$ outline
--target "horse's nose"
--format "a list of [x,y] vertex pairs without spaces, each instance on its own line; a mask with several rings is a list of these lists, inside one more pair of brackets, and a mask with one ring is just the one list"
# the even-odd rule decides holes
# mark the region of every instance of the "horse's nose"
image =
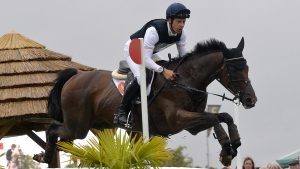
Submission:
[[256,100],[254,98],[250,97],[246,97],[245,99],[245,103],[249,109],[250,108],[251,108],[255,106]]

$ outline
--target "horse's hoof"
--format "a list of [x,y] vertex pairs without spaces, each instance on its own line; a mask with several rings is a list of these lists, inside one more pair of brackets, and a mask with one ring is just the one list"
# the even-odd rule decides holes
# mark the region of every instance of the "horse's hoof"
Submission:
[[44,160],[44,153],[42,152],[39,154],[34,154],[33,159],[34,160],[40,163],[45,163]]
[[45,153],[43,152],[42,152],[38,154],[34,154],[33,159],[34,160],[40,163],[48,163],[48,165],[51,161],[46,159],[45,157]]
[[231,165],[231,162],[233,158],[232,159],[232,155],[228,155],[222,156],[220,154],[220,159],[219,159],[222,164],[227,167]]
[[222,149],[220,153],[220,159],[219,159],[221,163],[225,166],[226,166],[226,167],[231,165],[231,162],[234,157],[233,156],[235,153],[231,146],[227,146],[229,147],[222,147]]

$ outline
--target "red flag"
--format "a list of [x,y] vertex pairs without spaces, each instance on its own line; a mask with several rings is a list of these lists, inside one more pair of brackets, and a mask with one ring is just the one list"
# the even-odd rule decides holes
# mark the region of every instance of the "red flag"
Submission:
[[3,143],[0,143],[0,150],[3,150],[4,146],[3,148]]
[[137,64],[141,64],[142,58],[141,60],[142,50],[141,48],[142,44],[142,39],[133,39],[133,41],[132,39],[129,47],[129,51],[131,59]]

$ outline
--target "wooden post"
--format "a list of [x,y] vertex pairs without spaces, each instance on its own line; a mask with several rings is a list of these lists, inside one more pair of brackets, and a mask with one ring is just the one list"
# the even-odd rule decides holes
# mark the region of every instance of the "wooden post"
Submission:
[[26,134],[35,142],[42,148],[45,150],[46,144],[41,138],[32,131],[30,130],[28,130]]

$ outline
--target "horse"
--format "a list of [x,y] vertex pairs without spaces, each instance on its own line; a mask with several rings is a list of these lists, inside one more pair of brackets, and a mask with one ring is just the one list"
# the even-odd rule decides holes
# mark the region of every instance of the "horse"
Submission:
[[[168,81],[159,73],[156,74],[152,84],[152,101],[148,108],[149,120],[149,132],[151,136],[170,136],[185,130],[194,135],[202,131],[213,127],[214,131],[222,149],[220,153],[220,160],[223,165],[227,166],[231,164],[231,160],[237,155],[237,148],[241,145],[240,138],[237,127],[234,123],[233,118],[226,112],[215,114],[207,112],[205,110],[208,94],[206,88],[212,81],[217,80],[236,97],[245,108],[250,108],[254,107],[257,100],[255,93],[248,76],[249,67],[242,53],[244,46],[244,39],[243,37],[236,48],[227,48],[223,42],[213,39],[197,43],[194,49],[182,57],[175,57],[167,62],[161,62],[162,65],[177,72],[178,76],[174,81]],[[111,71],[105,70],[81,71],[74,69],[67,69],[60,72],[53,88],[50,93],[48,104],[48,113],[55,121],[51,124],[46,132],[47,138],[45,153],[40,155],[36,155],[35,160],[41,162],[50,163],[52,159],[52,155],[55,150],[56,144],[58,137],[62,141],[71,141],[75,139],[84,139],[91,128],[102,129],[117,128],[113,123],[114,114],[117,110],[120,104],[122,97],[112,81]],[[133,105],[132,110],[133,118],[135,122],[132,128],[124,128],[137,133],[142,131],[141,110],[140,105]],[[220,123],[227,123],[229,136],[223,128]]]

